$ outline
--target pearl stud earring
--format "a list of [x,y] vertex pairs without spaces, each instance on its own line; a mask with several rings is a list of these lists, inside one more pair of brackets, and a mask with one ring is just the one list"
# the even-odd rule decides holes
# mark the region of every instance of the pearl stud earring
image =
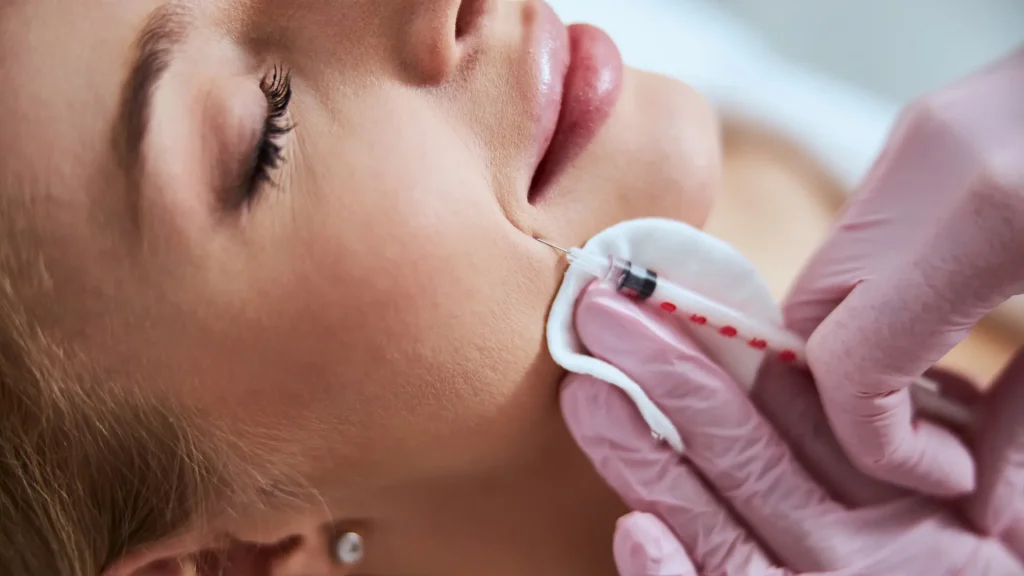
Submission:
[[336,539],[334,547],[334,554],[336,558],[342,565],[349,566],[353,566],[358,564],[362,561],[365,554],[364,544],[364,540],[358,533],[352,532],[346,532]]

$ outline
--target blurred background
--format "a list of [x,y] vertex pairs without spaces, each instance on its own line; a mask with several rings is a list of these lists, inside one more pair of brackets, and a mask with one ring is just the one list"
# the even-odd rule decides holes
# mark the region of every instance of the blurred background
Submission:
[[1024,0],[851,0],[829,1],[805,0],[716,0],[719,4],[757,32],[780,54],[828,72],[888,99],[904,103],[919,94],[947,84],[1024,43]]
[[[883,117],[918,96],[955,81],[1024,45],[1024,0],[861,0],[857,1],[773,0],[720,0],[716,2],[781,57],[827,75],[878,98]],[[1016,298],[976,330],[973,336],[945,359],[946,365],[983,382],[994,377],[1017,347],[1024,343],[1024,298]],[[756,239],[745,235],[738,225],[747,227],[755,218],[737,217],[735,208],[719,213],[711,224],[723,235],[729,236],[770,271],[778,288],[788,284],[795,270],[755,247]],[[750,163],[764,160],[764,146],[774,146],[762,139],[760,148],[751,142],[751,135],[733,132],[728,145],[732,151],[730,162]],[[811,217],[802,223],[808,236],[824,234]],[[734,204],[751,200],[744,191],[730,190]],[[737,184],[745,189],[759,185],[750,179]],[[815,217],[827,216],[828,207],[818,207]],[[791,180],[782,185],[798,190],[800,182]],[[795,209],[807,207],[807,197]],[[1024,86],[1020,86],[1020,97],[1024,100]],[[784,277],[775,276],[781,267]],[[764,228],[759,235],[771,233]]]

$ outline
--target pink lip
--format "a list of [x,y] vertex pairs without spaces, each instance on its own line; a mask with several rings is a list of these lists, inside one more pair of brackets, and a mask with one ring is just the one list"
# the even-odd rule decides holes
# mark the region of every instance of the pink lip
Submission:
[[546,2],[539,2],[534,52],[539,81],[539,102],[536,138],[536,166],[529,194],[531,204],[541,200],[576,157],[585,150],[608,119],[619,97],[622,82],[623,64],[618,48],[605,32],[592,26],[579,24],[566,27]]

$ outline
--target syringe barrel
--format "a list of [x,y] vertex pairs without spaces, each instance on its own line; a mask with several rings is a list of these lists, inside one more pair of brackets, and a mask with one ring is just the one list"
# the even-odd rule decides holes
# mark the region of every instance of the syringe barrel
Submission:
[[635,265],[628,261],[613,256],[609,272],[610,278],[619,292],[631,298],[641,301],[646,300],[653,295],[658,285],[658,278],[655,272],[646,268]]
[[[714,327],[722,334],[732,337],[744,334],[749,345],[772,346],[785,361],[805,366],[804,343],[799,337],[780,327],[769,326],[707,299],[701,307],[708,309],[717,308],[717,317],[726,325]],[[615,287],[618,292],[638,301],[644,301],[652,299],[656,302],[682,302],[681,289],[668,280],[660,282],[656,272],[612,255],[609,259],[607,271],[601,280]],[[925,416],[961,427],[968,427],[972,424],[974,415],[969,408],[941,394],[933,382],[923,378],[914,382],[910,389],[915,407]],[[600,267],[595,261],[591,266],[595,274]],[[690,294],[689,299],[705,298],[697,294]],[[678,307],[674,305],[664,309],[676,311]]]

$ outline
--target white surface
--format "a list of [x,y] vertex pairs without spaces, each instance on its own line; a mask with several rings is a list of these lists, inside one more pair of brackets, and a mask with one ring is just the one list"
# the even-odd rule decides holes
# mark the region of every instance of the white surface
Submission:
[[[750,26],[775,49],[787,57],[826,72],[895,102],[905,102],[920,94],[954,81],[1024,43],[1024,0],[696,0],[718,2]],[[676,0],[680,5],[694,0]]]

